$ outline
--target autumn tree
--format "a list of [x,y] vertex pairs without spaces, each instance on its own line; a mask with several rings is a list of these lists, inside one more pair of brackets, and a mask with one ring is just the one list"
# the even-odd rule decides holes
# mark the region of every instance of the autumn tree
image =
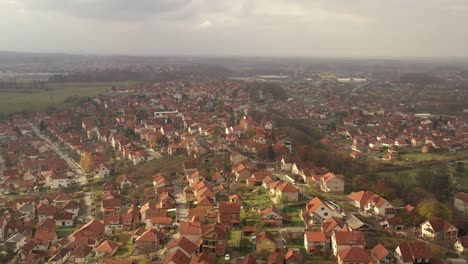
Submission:
[[452,211],[445,205],[441,203],[434,199],[426,199],[422,201],[417,205],[419,215],[423,217],[425,220],[430,219],[434,217],[445,219],[450,221],[452,219],[453,215]]
[[94,167],[94,163],[92,159],[91,154],[87,152],[86,151],[82,157],[81,157],[80,161],[80,165],[82,169],[86,172],[88,172],[92,171]]

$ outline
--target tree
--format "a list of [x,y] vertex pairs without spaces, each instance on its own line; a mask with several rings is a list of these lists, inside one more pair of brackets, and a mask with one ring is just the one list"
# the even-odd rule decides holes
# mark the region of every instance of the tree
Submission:
[[458,175],[463,175],[463,174],[465,170],[464,165],[465,164],[461,162],[457,162],[455,170]]
[[41,120],[39,127],[39,128],[41,132],[45,130],[46,130],[46,126],[44,122],[42,121]]
[[427,199],[420,202],[417,207],[418,209],[418,213],[425,219],[430,219],[434,217],[445,219],[449,221],[452,219],[453,215],[452,211],[446,206],[443,204],[434,199]]
[[450,177],[447,166],[443,166],[435,170],[430,169],[426,168],[421,169],[418,173],[417,178],[418,185],[422,187],[428,191],[434,194],[438,199],[442,201],[446,201],[450,193],[451,184]]
[[82,169],[86,172],[88,172],[92,171],[94,167],[94,163],[92,159],[91,154],[87,152],[85,152],[85,154],[81,157],[80,161],[80,165]]

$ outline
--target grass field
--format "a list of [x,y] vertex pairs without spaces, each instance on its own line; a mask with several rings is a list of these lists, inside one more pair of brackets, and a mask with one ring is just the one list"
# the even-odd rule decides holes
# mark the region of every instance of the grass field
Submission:
[[421,161],[441,160],[449,159],[455,157],[455,155],[448,153],[444,154],[426,153],[419,153],[415,152],[413,153],[409,153],[401,154],[400,157],[403,160],[409,160],[418,162]]
[[[53,107],[62,108],[68,105],[63,101],[69,97],[75,95],[81,97],[93,97],[108,90],[110,90],[113,85],[117,85],[117,83],[69,83],[65,84],[48,84],[48,90],[37,90],[37,92],[2,92],[0,90],[0,113],[5,114],[22,111],[41,111],[53,106]],[[125,85],[124,83],[119,85]]]

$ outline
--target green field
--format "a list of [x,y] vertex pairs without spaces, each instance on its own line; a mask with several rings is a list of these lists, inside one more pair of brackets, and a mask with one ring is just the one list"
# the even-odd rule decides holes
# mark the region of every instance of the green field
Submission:
[[421,153],[416,152],[412,153],[408,153],[402,154],[400,156],[401,160],[405,160],[404,161],[408,160],[418,162],[423,161],[442,160],[449,159],[455,157],[456,155],[449,153],[442,154],[428,153]]
[[64,101],[70,96],[89,97],[93,97],[108,90],[110,90],[113,85],[117,85],[117,83],[68,83],[66,84],[49,84],[47,90],[37,90],[37,92],[26,91],[12,92],[11,91],[5,92],[0,92],[0,113],[5,114],[22,111],[39,111],[47,109],[49,107],[55,107],[60,108],[68,106]]

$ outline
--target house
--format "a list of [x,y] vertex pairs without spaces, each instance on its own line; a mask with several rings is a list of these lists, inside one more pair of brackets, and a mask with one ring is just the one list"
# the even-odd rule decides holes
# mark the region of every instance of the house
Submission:
[[247,168],[243,163],[241,163],[234,168],[233,172],[235,176],[237,182],[245,182],[245,180],[249,178],[252,174],[252,170]]
[[120,189],[123,189],[127,187],[127,188],[132,187],[133,183],[132,182],[127,175],[122,175],[118,177],[117,182],[119,183]]
[[155,216],[157,217],[151,217],[151,222],[150,220],[151,226],[151,228],[155,228],[158,230],[167,230],[172,228],[173,226],[173,221],[171,217]]
[[468,215],[468,193],[462,192],[458,192],[456,193],[455,194],[454,203],[454,207],[459,211],[463,213],[465,214],[463,215]]
[[238,226],[240,223],[240,215],[241,207],[240,203],[234,202],[219,202],[218,217],[218,223],[229,226],[233,225],[234,226]]
[[63,208],[67,202],[68,203],[72,201],[72,198],[67,194],[64,193],[60,193],[54,197],[53,201],[58,209],[63,209]]
[[165,234],[155,229],[148,229],[140,236],[135,240],[135,242],[138,248],[143,251],[154,251],[160,248],[161,245],[165,239]]
[[384,216],[388,210],[394,207],[385,199],[376,194],[371,191],[360,191],[351,193],[348,197],[354,201],[355,206],[361,210],[378,215]]
[[248,255],[248,256],[241,258],[237,260],[236,264],[257,264],[257,259],[251,255]]
[[272,253],[272,252],[276,252],[276,241],[274,235],[268,231],[262,230],[261,232],[256,235],[256,252],[259,253],[264,251]]
[[226,179],[225,176],[224,176],[220,173],[219,172],[215,172],[211,177],[211,178],[213,182],[213,183],[217,184],[221,184],[225,183]]
[[37,245],[37,249],[40,250],[48,250],[50,246],[56,242],[57,242],[57,235],[55,231],[54,230],[42,229],[37,229],[34,235],[34,239],[36,239],[39,244]]
[[104,217],[105,233],[107,235],[114,235],[118,232],[124,230],[124,220],[123,222],[124,215],[116,214],[118,215],[111,215]]
[[7,225],[10,221],[10,218],[8,217],[0,217],[0,242],[1,242],[5,241],[6,237],[6,229]]
[[458,233],[458,229],[453,225],[447,221],[439,218],[433,218],[422,223],[420,227],[421,229],[421,236],[424,238],[429,238],[435,240],[453,242],[457,237]]
[[266,263],[269,264],[283,264],[284,262],[284,255],[280,252],[275,252],[271,254],[270,254]]
[[141,151],[137,151],[131,154],[131,159],[134,165],[137,165],[146,161],[146,157]]
[[73,214],[63,210],[59,210],[61,211],[57,211],[54,215],[55,224],[56,226],[65,227],[69,227],[74,225],[73,220],[74,216]]
[[101,201],[101,210],[105,215],[117,213],[120,213],[122,208],[122,203],[121,198],[112,198],[108,199],[105,199]]
[[275,226],[276,227],[280,227],[284,224],[290,223],[292,220],[290,216],[285,215],[278,209],[274,206],[270,206],[262,211],[261,214],[261,223],[265,225]]
[[167,249],[169,254],[171,254],[178,250],[182,251],[186,256],[191,257],[199,253],[199,247],[194,243],[188,239],[184,236],[180,236],[180,237],[174,240],[171,240],[167,245]]
[[36,208],[37,212],[38,221],[41,222],[47,218],[53,220],[56,212],[56,207],[51,205],[48,205],[43,203],[39,203]]
[[74,201],[68,201],[70,202],[66,202],[62,207],[62,211],[63,210],[72,214],[73,214],[73,218],[77,217],[79,212],[80,207],[78,203]]
[[201,222],[180,222],[180,225],[179,230],[180,236],[184,236],[191,241],[194,242],[201,238],[202,234],[202,229]]
[[47,263],[54,264],[66,264],[71,255],[72,251],[72,249],[68,248],[61,248],[56,251],[53,254],[51,258],[49,258]]
[[280,166],[281,170],[289,172],[292,170],[292,165],[293,167],[294,162],[293,160],[285,157],[281,157],[283,158],[280,161]]
[[101,179],[106,178],[110,175],[110,170],[109,166],[103,163],[102,163],[97,166],[94,172],[95,174],[95,178]]
[[320,178],[320,189],[324,192],[343,193],[344,191],[344,176],[340,174],[334,174],[330,172]]
[[220,256],[225,254],[226,247],[226,243],[228,232],[228,226],[218,223],[212,223],[214,224],[205,225],[203,228],[202,241],[202,252],[210,254],[214,254]]
[[95,219],[94,219],[83,226],[71,234],[68,238],[73,242],[74,242],[79,239],[85,239],[89,241],[94,247],[94,243],[100,239],[101,239],[104,234],[105,230],[105,225],[101,222]]
[[468,251],[468,236],[465,236],[457,238],[454,244],[454,247],[458,254],[466,254]]
[[190,264],[200,264],[198,263],[207,264],[214,264],[215,262],[214,258],[208,254],[204,252],[202,252],[202,253],[198,255],[191,259]]
[[331,240],[332,250],[334,255],[337,256],[338,252],[344,249],[350,248],[353,247],[357,247],[364,248],[365,246],[365,242],[363,232],[359,231],[335,231],[332,235]]
[[340,250],[337,255],[338,260],[337,263],[340,264],[367,264],[372,263],[372,259],[368,252],[364,249],[359,247],[351,247]]
[[90,258],[92,251],[93,253],[93,248],[89,246],[84,245],[80,245],[73,249],[73,250],[70,257],[74,263],[85,263],[88,258]]
[[396,263],[401,264],[426,263],[429,263],[432,256],[430,248],[425,244],[427,243],[416,241],[411,242],[403,242],[398,245],[394,252],[394,256],[396,260]]
[[330,207],[317,197],[315,197],[306,204],[306,209],[301,210],[301,217],[304,222],[305,222],[306,226],[310,226],[314,224],[321,223],[326,219],[332,216],[333,211]]
[[306,231],[304,235],[304,246],[308,253],[312,254],[318,251],[326,251],[327,249],[326,247],[328,239],[327,238],[325,232],[318,232]]
[[105,240],[95,249],[96,255],[96,256],[101,257],[105,256],[110,257],[112,257],[118,250],[121,246],[121,244],[110,240]]
[[299,190],[289,182],[283,182],[276,187],[276,191],[277,201],[292,202],[297,202],[299,197]]
[[185,174],[189,174],[187,173],[193,172],[198,170],[198,165],[197,161],[184,161],[183,166],[184,175]]
[[106,259],[104,264],[134,264],[137,262],[130,260],[113,259],[108,258]]
[[5,241],[5,245],[7,245],[14,249],[15,253],[16,252],[22,248],[26,243],[28,236],[22,233],[16,233],[13,235]]
[[330,238],[333,232],[336,231],[341,230],[343,226],[343,225],[336,220],[336,219],[331,216],[330,217],[321,223],[321,231],[324,232],[327,238]]
[[214,203],[213,205],[213,202],[211,200],[204,196],[204,197],[197,201],[197,209],[203,210],[207,213],[210,213],[212,211]]
[[162,188],[160,187],[164,187],[169,184],[168,183],[164,176],[163,176],[159,173],[153,176],[153,185],[155,189]]
[[284,259],[284,263],[287,264],[301,264],[302,262],[302,257],[299,252],[293,249],[289,249],[287,253],[285,254]]
[[390,264],[395,262],[393,252],[388,251],[383,245],[379,243],[375,247],[371,249],[370,253],[373,260],[373,263],[378,264]]
[[234,203],[238,203],[242,204],[242,199],[236,194],[232,194],[234,195],[229,196],[229,201]]
[[180,250],[177,250],[173,252],[174,253],[168,255],[162,262],[162,264],[189,264],[191,259],[191,258],[186,255]]
[[54,189],[58,189],[62,187],[65,188],[69,188],[67,187],[71,186],[71,182],[68,176],[60,174],[53,174],[51,177],[51,179],[50,188]]

